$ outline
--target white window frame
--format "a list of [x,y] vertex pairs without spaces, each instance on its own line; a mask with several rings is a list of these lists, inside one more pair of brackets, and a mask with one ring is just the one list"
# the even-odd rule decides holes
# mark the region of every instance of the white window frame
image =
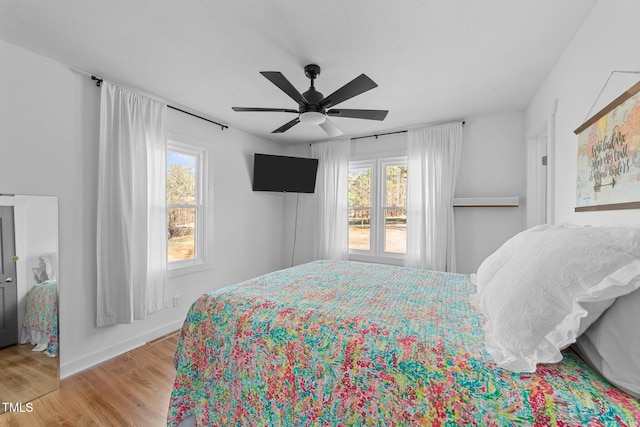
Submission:
[[208,151],[204,148],[197,145],[183,142],[186,138],[180,137],[179,139],[170,137],[167,142],[166,152],[172,151],[196,157],[196,200],[194,205],[171,205],[167,204],[167,210],[171,207],[196,207],[195,242],[195,257],[187,260],[173,261],[167,263],[168,273],[169,278],[200,271],[211,268],[211,262],[209,259],[209,250],[207,242],[211,240],[210,234],[211,228],[209,218],[209,203],[210,197],[208,189],[209,185],[208,180],[208,170],[209,160]]
[[371,208],[370,241],[370,251],[349,248],[349,259],[355,261],[374,262],[398,265],[404,265],[404,261],[406,257],[405,253],[385,252],[385,211],[387,207],[382,205],[386,198],[386,189],[384,172],[386,167],[400,164],[407,165],[407,157],[405,153],[380,153],[382,154],[361,156],[351,159],[349,163],[349,168],[368,167],[372,168]]

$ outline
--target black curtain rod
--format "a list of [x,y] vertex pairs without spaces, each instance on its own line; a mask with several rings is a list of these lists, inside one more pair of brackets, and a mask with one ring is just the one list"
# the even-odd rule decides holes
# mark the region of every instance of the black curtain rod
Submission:
[[360,139],[374,137],[377,139],[380,136],[391,135],[393,134],[406,133],[409,131],[407,130],[399,130],[401,131],[388,132],[386,133],[376,134],[364,136],[350,138],[351,140],[355,140]]
[[221,130],[223,130],[229,126],[225,125],[224,125],[206,118],[197,115],[192,113],[173,106],[172,105],[168,105],[166,106],[170,108],[181,112],[192,116],[209,122],[217,125],[221,127]]
[[[217,125],[221,127],[221,130],[223,130],[229,126],[222,124],[201,116],[192,113],[176,107],[171,105],[167,104],[167,107],[181,112],[192,116],[211,123]],[[102,83],[103,79],[101,79],[97,77],[92,75],[91,79],[96,81],[96,86],[100,87]]]
[[[378,134],[376,134],[364,136],[349,138],[353,141],[354,140],[366,138],[375,137],[376,139],[380,136],[390,135],[394,134],[405,133],[409,131],[407,130],[399,130],[401,131],[396,131]],[[462,121],[462,126],[464,126],[466,121]]]

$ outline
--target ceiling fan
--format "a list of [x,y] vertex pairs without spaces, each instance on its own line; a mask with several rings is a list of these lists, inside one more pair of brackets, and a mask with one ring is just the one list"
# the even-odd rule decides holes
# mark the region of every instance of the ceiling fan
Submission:
[[315,64],[310,64],[304,67],[305,74],[311,81],[310,89],[301,94],[287,79],[282,73],[275,71],[264,71],[260,73],[294,100],[298,105],[298,109],[238,107],[232,107],[233,111],[246,112],[285,112],[299,115],[271,133],[282,133],[299,123],[314,125],[319,125],[331,138],[342,134],[342,132],[327,116],[364,119],[383,121],[389,110],[347,109],[339,109],[331,108],[340,103],[376,87],[376,83],[363,73],[331,94],[325,97],[315,89],[314,81],[320,74],[320,67]]

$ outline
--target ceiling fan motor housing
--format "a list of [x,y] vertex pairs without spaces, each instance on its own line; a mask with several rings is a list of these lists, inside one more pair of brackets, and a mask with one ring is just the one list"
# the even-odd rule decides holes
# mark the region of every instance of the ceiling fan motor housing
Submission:
[[319,92],[312,87],[309,90],[303,93],[304,98],[310,103],[307,105],[300,105],[299,112],[302,113],[310,111],[320,112],[325,113],[325,108],[320,108],[320,103],[324,98],[323,94]]
[[314,81],[319,75],[321,70],[319,65],[314,64],[310,64],[304,67],[305,74],[311,81],[311,85],[309,89],[301,95],[310,103],[306,105],[301,104],[299,108],[299,113],[302,114],[308,112],[314,112],[325,113],[325,108],[320,108],[320,102],[324,99],[324,95],[315,89]]

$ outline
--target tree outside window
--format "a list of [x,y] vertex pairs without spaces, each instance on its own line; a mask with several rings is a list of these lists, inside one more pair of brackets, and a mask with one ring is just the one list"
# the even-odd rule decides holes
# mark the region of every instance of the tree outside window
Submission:
[[173,262],[194,259],[198,257],[197,242],[197,227],[201,206],[199,202],[198,179],[198,172],[199,161],[197,154],[191,154],[180,151],[167,150],[167,168],[166,185],[168,220],[168,261]]

